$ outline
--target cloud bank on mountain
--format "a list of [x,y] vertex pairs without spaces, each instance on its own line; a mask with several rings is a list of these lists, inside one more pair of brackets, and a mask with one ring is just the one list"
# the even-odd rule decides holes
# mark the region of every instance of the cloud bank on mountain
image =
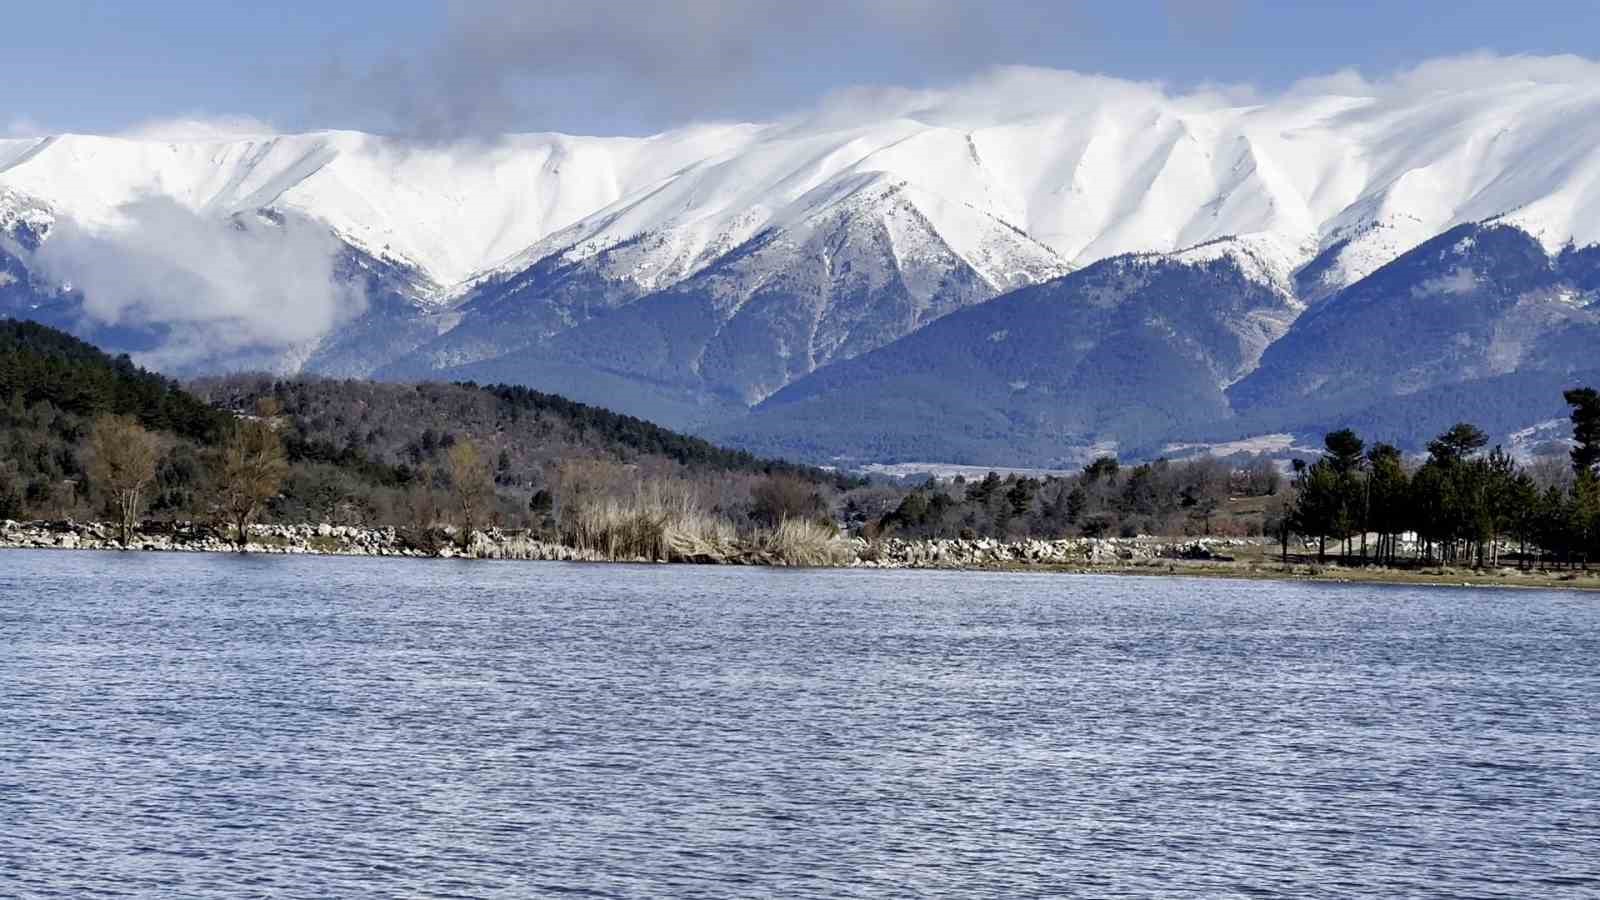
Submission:
[[255,216],[218,217],[191,210],[166,197],[147,197],[119,206],[116,227],[87,227],[70,218],[59,219],[35,257],[44,275],[82,293],[84,315],[97,326],[158,327],[169,337],[145,358],[153,365],[180,368],[197,360],[228,356],[247,349],[279,350],[319,339],[363,310],[366,301],[359,288],[334,276],[340,244],[325,226],[295,215],[270,220]]

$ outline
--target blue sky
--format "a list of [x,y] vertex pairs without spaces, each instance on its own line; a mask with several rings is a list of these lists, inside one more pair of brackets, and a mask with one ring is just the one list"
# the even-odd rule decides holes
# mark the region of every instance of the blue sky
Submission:
[[788,0],[664,0],[658,3],[557,0],[288,0],[255,4],[159,0],[144,4],[55,0],[10,8],[0,40],[0,132],[73,131],[116,132],[150,121],[192,116],[257,118],[284,129],[347,127],[435,135],[514,129],[643,134],[699,118],[773,118],[831,91],[856,85],[939,86],[1000,63],[1037,65],[1163,82],[1177,89],[1207,83],[1248,84],[1269,92],[1303,78],[1352,67],[1377,78],[1433,58],[1481,50],[1504,54],[1569,54],[1600,58],[1600,5],[1589,0],[1406,2],[1286,0],[1055,0],[811,0],[804,15]]

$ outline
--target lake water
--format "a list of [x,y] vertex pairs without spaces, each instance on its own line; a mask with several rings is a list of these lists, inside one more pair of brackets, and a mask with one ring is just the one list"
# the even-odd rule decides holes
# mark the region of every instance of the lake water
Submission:
[[0,552],[0,897],[393,897],[1408,896],[1507,897],[1600,896],[1600,595],[1041,575],[766,570],[133,554]]

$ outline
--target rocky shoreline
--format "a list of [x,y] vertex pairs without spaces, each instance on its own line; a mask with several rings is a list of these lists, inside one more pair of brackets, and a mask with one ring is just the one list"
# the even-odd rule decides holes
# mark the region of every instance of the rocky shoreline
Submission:
[[[1152,565],[1164,560],[1227,560],[1239,550],[1260,545],[1258,540],[1219,538],[1167,539],[1143,537],[1005,541],[990,539],[909,540],[893,538],[876,542],[841,538],[833,542],[835,566],[883,569],[974,569],[1024,566],[1104,568]],[[543,561],[646,562],[659,560],[619,560],[539,539],[526,532],[494,529],[474,533],[465,550],[458,545],[453,532],[444,529],[442,540],[425,547],[399,529],[327,525],[253,525],[245,552],[264,554],[323,555],[422,558],[464,558]],[[116,526],[106,523],[0,521],[0,549],[62,549],[167,552],[237,552],[238,546],[211,527],[187,523],[156,523],[139,530],[125,549],[118,540]],[[785,565],[780,557],[736,546],[724,548],[696,548],[665,561],[734,565]]]
[[[820,552],[813,546],[800,563],[782,553],[743,542],[715,546],[695,542],[669,549],[667,559],[617,558],[538,539],[526,532],[494,529],[476,533],[463,551],[449,529],[436,530],[424,547],[401,529],[299,524],[253,526],[246,551],[257,554],[486,559],[571,562],[668,563],[778,567],[791,566],[891,570],[917,569],[1064,572],[1107,574],[1178,575],[1230,578],[1441,586],[1600,590],[1600,570],[1461,569],[1422,565],[1402,568],[1278,562],[1278,544],[1258,538],[1079,538],[1055,540],[930,540],[835,538]],[[216,553],[237,552],[238,548],[213,528],[185,523],[154,523],[139,531],[126,549],[118,543],[114,525],[103,523],[0,521],[0,549],[81,550]]]
[[[520,532],[477,532],[466,550],[446,541],[437,546],[422,546],[396,528],[298,524],[290,525],[253,525],[244,552],[260,554],[441,558],[470,557],[474,558],[573,561],[599,559],[557,544],[535,540]],[[0,521],[0,549],[62,549],[237,553],[241,548],[214,528],[190,523],[163,523],[147,525],[136,533],[125,548],[118,539],[116,526],[106,523]]]

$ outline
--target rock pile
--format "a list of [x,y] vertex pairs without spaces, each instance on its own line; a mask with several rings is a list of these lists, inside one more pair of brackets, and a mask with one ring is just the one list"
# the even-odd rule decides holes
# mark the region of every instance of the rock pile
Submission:
[[[394,557],[460,557],[564,561],[587,560],[595,557],[561,545],[537,540],[523,532],[494,530],[475,532],[464,551],[455,541],[456,533],[444,528],[437,542],[421,542],[395,528],[297,524],[293,525],[253,525],[244,551],[265,554],[311,554]],[[18,522],[0,520],[0,548],[126,550],[173,552],[237,552],[237,544],[217,529],[192,523],[152,523],[136,533],[125,548],[119,541],[116,527],[104,523],[52,522]]]
[[890,539],[871,544],[857,539],[856,566],[880,568],[980,568],[1024,564],[1071,567],[1124,566],[1163,560],[1226,560],[1232,558],[1232,550],[1253,543],[1244,539],[1215,538],[1171,539],[1140,537],[1136,538],[1080,538],[1053,540],[1032,539],[1008,542],[995,539],[950,539],[916,540]]

